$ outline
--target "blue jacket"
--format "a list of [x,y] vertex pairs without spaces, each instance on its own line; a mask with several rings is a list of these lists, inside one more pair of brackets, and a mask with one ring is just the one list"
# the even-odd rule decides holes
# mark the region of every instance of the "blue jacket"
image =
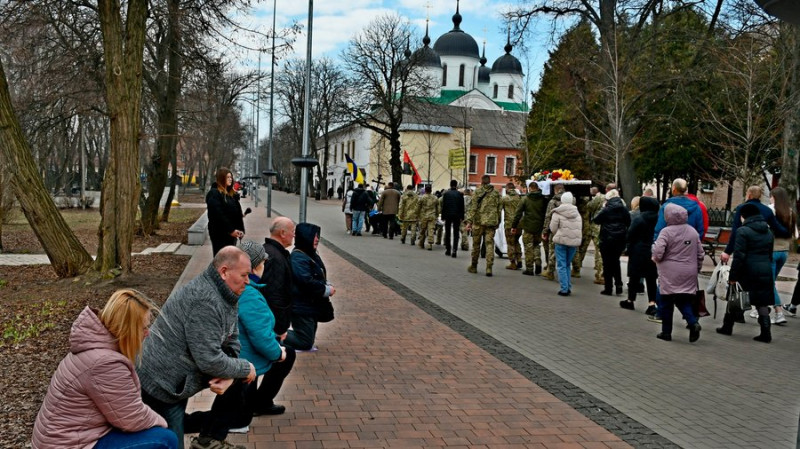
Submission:
[[657,239],[661,230],[667,225],[664,216],[664,210],[667,204],[675,204],[682,207],[688,211],[688,220],[687,224],[691,226],[697,231],[701,241],[704,237],[705,231],[702,211],[697,203],[693,200],[685,196],[674,196],[666,200],[661,207],[658,214],[658,219],[655,227],[653,241]]
[[256,276],[251,274],[251,281],[246,287],[239,299],[238,324],[239,328],[239,339],[241,346],[240,358],[245,359],[252,363],[256,369],[257,375],[261,375],[268,371],[273,363],[281,359],[282,352],[274,331],[275,319],[265,299],[258,289],[264,286],[254,283],[259,280]]
[[295,248],[291,254],[290,259],[292,267],[293,281],[292,290],[293,314],[308,316],[315,316],[319,306],[327,302],[331,289],[327,282],[325,266],[313,245],[313,240],[320,232],[320,227],[307,223],[301,223],[296,226],[295,243]]
[[741,219],[741,209],[742,205],[749,203],[756,205],[769,228],[777,238],[783,238],[790,237],[792,233],[779,223],[770,207],[764,204],[759,199],[750,199],[738,206],[735,211],[732,223],[732,227],[729,241],[725,248],[724,252],[729,255],[734,253],[734,248],[737,231],[740,226],[742,226]]

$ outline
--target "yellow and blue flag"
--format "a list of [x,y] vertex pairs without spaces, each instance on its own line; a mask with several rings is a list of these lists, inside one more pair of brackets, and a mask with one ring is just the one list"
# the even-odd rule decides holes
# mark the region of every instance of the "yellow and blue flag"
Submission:
[[349,155],[345,154],[347,165],[348,171],[350,172],[355,183],[360,184],[364,184],[364,179],[362,173],[358,168],[355,162],[351,159]]

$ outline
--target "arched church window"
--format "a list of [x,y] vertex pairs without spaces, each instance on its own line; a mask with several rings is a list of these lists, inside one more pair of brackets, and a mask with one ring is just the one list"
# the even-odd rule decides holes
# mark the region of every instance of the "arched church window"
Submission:
[[443,87],[447,85],[447,64],[443,65],[443,76],[442,85]]
[[514,97],[514,87],[513,85],[509,85],[508,88],[508,97],[509,99],[513,99]]
[[465,70],[465,64],[461,64],[459,70],[459,86],[462,87],[464,86]]
[[495,98],[495,100],[498,96],[498,85],[495,83],[493,87],[493,98]]

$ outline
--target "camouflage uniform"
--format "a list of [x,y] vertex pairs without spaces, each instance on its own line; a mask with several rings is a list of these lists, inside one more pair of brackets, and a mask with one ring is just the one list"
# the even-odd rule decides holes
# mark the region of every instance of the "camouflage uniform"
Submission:
[[[572,262],[572,267],[571,276],[577,278],[581,277],[580,272],[582,265],[588,246],[591,241],[591,225],[584,225],[582,228],[582,236],[581,243],[576,252]],[[590,219],[588,209],[588,202],[586,198],[580,197],[581,198],[576,198],[578,210],[581,216],[582,223],[590,223]]]
[[557,207],[561,205],[561,199],[562,193],[556,193],[552,198],[548,204],[543,229],[543,233],[548,236],[547,242],[545,246],[545,253],[547,260],[547,264],[546,268],[542,274],[542,276],[553,281],[555,278],[554,274],[555,264],[555,244],[551,237],[549,227],[552,216],[553,210]]
[[[466,220],[462,220],[460,228],[461,238],[461,251],[469,251],[469,233],[465,231],[466,224]],[[469,217],[470,209],[472,198],[471,189],[465,189],[464,199],[465,205],[465,217]]]
[[420,225],[420,236],[419,247],[424,249],[425,237],[427,236],[428,245],[427,249],[432,250],[434,239],[434,232],[435,224],[439,214],[439,202],[437,197],[429,193],[425,193],[419,198],[419,202],[417,208],[417,213]]
[[540,274],[542,265],[541,254],[541,237],[548,201],[539,190],[535,190],[528,193],[521,202],[513,218],[512,227],[516,229],[521,229],[524,231],[522,237],[523,243],[525,250],[525,260],[526,268],[523,274],[529,275]]
[[418,221],[417,209],[419,198],[417,194],[412,190],[406,190],[401,198],[397,218],[402,221],[401,230],[401,243],[405,244],[408,231],[410,227],[412,232],[411,242],[412,246],[415,243],[417,235],[417,219]]
[[591,239],[594,245],[594,255],[595,283],[600,284],[604,284],[603,269],[603,264],[600,250],[599,241],[600,225],[590,220],[595,217],[602,208],[605,202],[605,194],[599,193],[587,204],[587,212],[591,226],[587,226],[591,232]]
[[521,266],[521,251],[519,239],[519,235],[512,234],[512,225],[514,215],[521,202],[521,198],[515,189],[506,192],[506,195],[502,197],[501,202],[504,220],[504,229],[507,245],[507,254],[509,262],[507,269],[516,270]]
[[486,275],[491,276],[494,257],[494,236],[500,221],[501,206],[500,195],[492,185],[482,185],[475,193],[468,217],[466,221],[472,226],[473,245],[471,256],[471,264],[468,270],[473,273],[477,273],[477,265],[480,254],[481,244],[482,238],[486,248]]

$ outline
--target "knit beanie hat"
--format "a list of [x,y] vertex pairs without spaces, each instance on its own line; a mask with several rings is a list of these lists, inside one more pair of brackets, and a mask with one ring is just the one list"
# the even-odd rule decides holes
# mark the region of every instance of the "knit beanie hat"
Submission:
[[261,244],[249,240],[245,240],[241,242],[239,247],[247,254],[250,260],[251,264],[251,269],[255,268],[260,264],[268,258],[268,257],[264,248]]
[[574,198],[572,193],[570,192],[564,192],[566,193],[562,194],[561,201],[562,204],[574,204]]

